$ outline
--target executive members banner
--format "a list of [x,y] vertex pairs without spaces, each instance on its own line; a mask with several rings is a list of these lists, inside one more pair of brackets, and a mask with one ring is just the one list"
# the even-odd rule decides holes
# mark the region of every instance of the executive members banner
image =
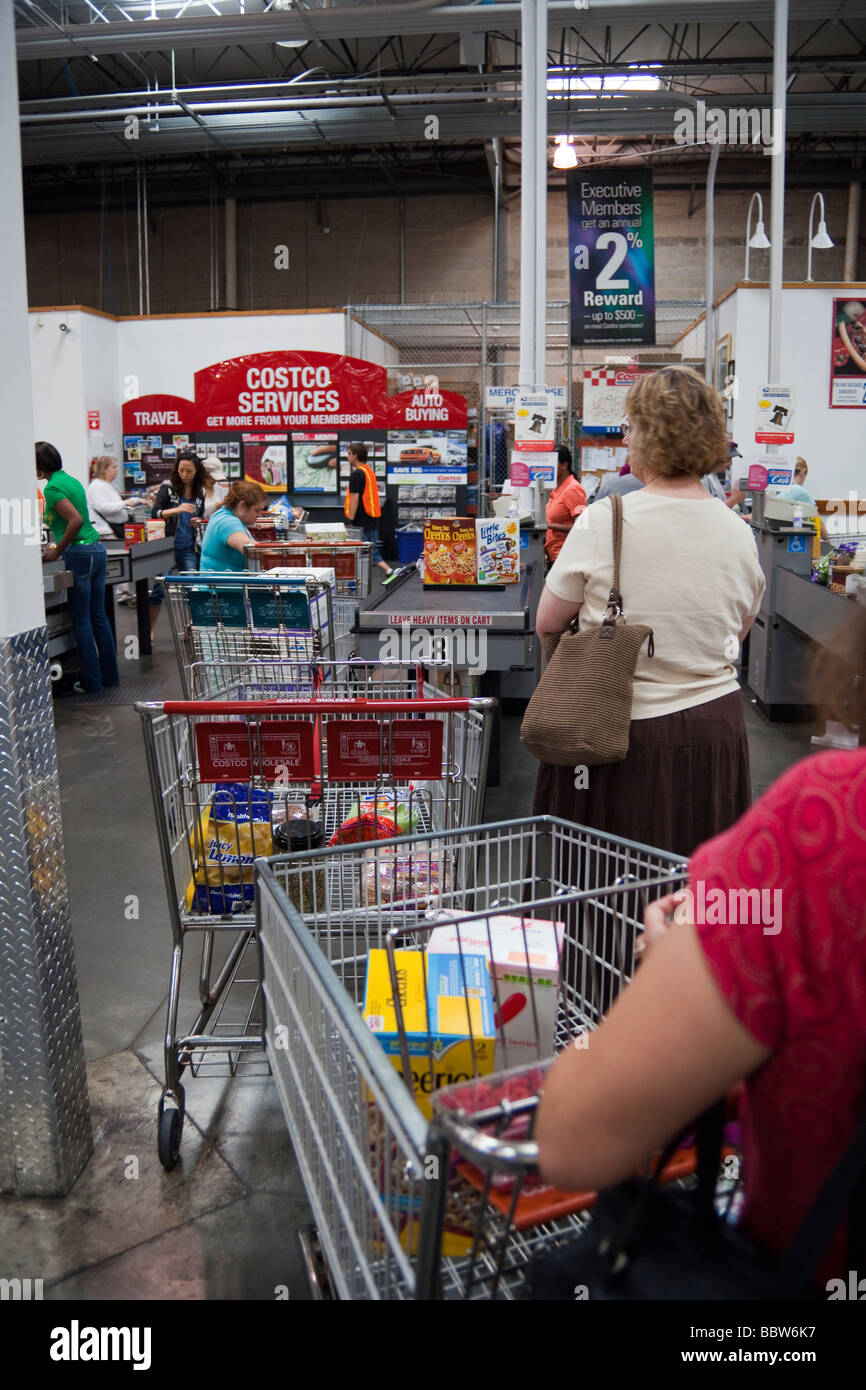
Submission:
[[652,173],[647,170],[583,170],[579,168],[567,174],[571,311],[571,335],[573,344],[610,345],[628,343],[655,344],[654,239]]

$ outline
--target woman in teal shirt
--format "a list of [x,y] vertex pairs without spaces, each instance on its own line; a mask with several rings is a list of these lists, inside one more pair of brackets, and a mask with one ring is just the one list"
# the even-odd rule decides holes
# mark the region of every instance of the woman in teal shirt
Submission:
[[242,571],[245,567],[244,547],[254,541],[247,527],[256,520],[266,508],[265,494],[258,484],[244,480],[233,482],[222,506],[213,514],[205,530],[200,563],[200,572]]

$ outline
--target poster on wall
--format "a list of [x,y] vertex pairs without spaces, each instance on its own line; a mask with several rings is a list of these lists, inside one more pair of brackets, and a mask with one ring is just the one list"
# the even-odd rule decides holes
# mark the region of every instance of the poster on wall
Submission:
[[573,344],[655,343],[654,233],[652,172],[648,170],[577,169],[567,173],[571,322],[571,336]]
[[629,391],[643,375],[638,369],[609,367],[605,368],[588,368],[584,370],[582,431],[589,434],[621,434],[627,413],[626,404]]
[[339,450],[337,435],[330,433],[292,432],[294,492],[334,494],[339,494],[339,470],[338,466]]
[[863,301],[835,299],[833,303],[833,331],[830,382],[830,406],[837,408],[866,408],[866,305]]
[[391,485],[422,486],[433,484],[465,485],[467,481],[467,442],[466,431],[389,431],[387,450],[388,480]]
[[288,488],[287,442],[285,434],[271,434],[257,433],[242,435],[244,474],[250,480],[260,484],[266,492],[274,492],[285,493]]

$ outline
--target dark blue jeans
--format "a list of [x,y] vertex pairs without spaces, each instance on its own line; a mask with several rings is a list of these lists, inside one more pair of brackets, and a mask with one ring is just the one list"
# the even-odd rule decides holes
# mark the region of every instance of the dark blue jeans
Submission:
[[87,693],[98,693],[106,686],[119,685],[119,675],[114,638],[105,610],[106,551],[101,542],[72,546],[63,553],[63,561],[75,580],[67,595],[78,646],[81,684]]
[[194,543],[186,545],[175,545],[175,569],[181,573],[189,571],[197,571],[198,567],[197,558]]

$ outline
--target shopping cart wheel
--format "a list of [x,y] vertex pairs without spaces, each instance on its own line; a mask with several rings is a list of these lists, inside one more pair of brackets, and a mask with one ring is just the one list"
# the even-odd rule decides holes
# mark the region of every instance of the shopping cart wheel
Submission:
[[179,1108],[171,1107],[166,1108],[161,1100],[158,1118],[158,1154],[161,1165],[169,1172],[176,1166],[178,1160],[183,1126],[183,1115]]
[[312,1299],[318,1301],[335,1299],[327,1263],[323,1254],[315,1226],[309,1225],[298,1229],[297,1240],[308,1281]]

